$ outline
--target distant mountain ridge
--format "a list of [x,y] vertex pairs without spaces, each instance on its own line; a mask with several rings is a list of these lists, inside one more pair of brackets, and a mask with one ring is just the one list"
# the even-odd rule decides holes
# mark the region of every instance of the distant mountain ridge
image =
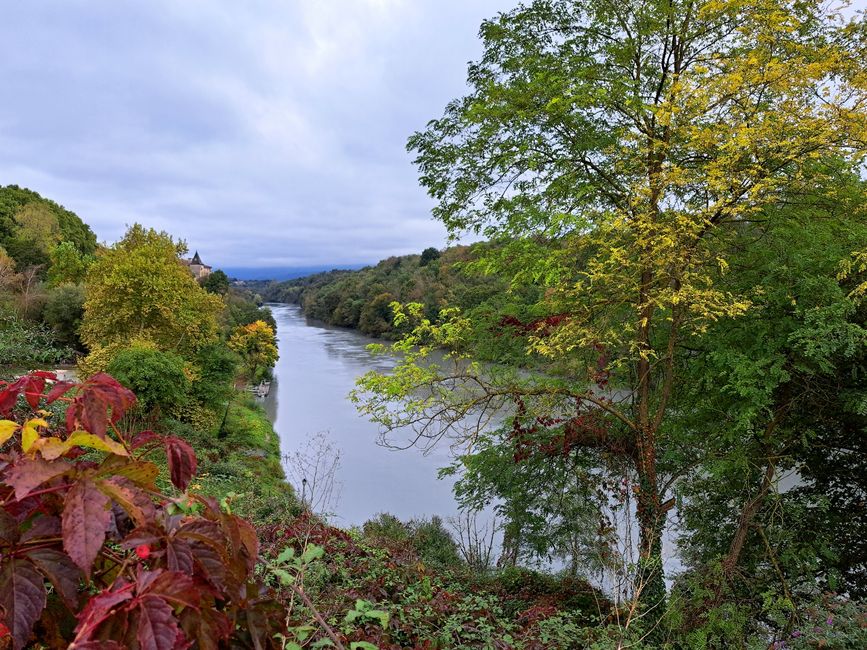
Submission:
[[358,264],[336,265],[332,264],[328,265],[288,267],[220,267],[230,278],[237,280],[280,281],[295,279],[323,272],[334,270],[357,270],[363,268],[366,264]]

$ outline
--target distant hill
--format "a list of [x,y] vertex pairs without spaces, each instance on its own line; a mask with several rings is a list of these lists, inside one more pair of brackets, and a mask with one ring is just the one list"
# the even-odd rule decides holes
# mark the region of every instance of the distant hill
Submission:
[[340,269],[349,270],[356,270],[364,267],[363,263],[354,265],[329,265],[294,267],[220,267],[230,278],[240,280],[258,280],[263,281],[267,280],[282,281],[299,278],[327,271]]
[[423,303],[428,318],[436,319],[441,309],[447,306],[456,306],[465,310],[476,309],[488,301],[505,295],[504,283],[497,278],[465,274],[459,270],[460,265],[473,259],[472,248],[465,246],[457,246],[440,251],[431,247],[420,254],[390,257],[374,265],[355,270],[329,270],[279,282],[253,282],[251,288],[268,301],[300,304],[309,317],[339,326],[354,328],[371,335],[388,338],[400,335],[394,329],[390,305],[391,301]]
[[0,248],[13,259],[19,270],[31,266],[47,266],[49,262],[49,253],[54,246],[64,241],[72,243],[80,253],[91,254],[96,250],[97,240],[90,228],[74,213],[31,190],[14,185],[0,187]]

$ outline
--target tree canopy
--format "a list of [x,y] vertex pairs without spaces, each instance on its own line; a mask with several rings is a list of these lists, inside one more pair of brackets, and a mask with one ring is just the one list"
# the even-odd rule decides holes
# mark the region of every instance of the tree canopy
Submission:
[[[414,424],[422,437],[436,438],[452,431],[476,441],[477,410],[517,409],[509,440],[555,436],[610,468],[626,472],[635,494],[640,535],[638,571],[632,585],[651,614],[646,623],[653,629],[664,593],[660,548],[676,472],[667,462],[680,443],[673,406],[695,361],[682,346],[722,322],[736,322],[758,305],[757,296],[738,282],[724,282],[736,253],[760,248],[762,221],[804,228],[821,216],[807,210],[785,213],[771,208],[824,188],[826,202],[835,200],[835,181],[858,168],[867,150],[867,32],[862,21],[849,21],[821,1],[747,0],[678,1],[538,0],[482,24],[483,56],[468,69],[469,94],[448,104],[445,114],[409,140],[423,183],[437,202],[433,214],[456,236],[468,230],[495,240],[475,268],[508,277],[513,287],[543,286],[533,320],[512,327],[525,343],[525,353],[545,361],[553,375],[532,377],[489,371],[467,362],[447,371],[422,360],[430,344],[447,344],[460,352],[488,335],[460,316],[441,327],[424,320],[400,349],[407,355],[391,379],[370,375],[361,384],[368,397],[364,409],[388,429]],[[410,309],[398,318],[419,318]]]
[[184,243],[174,241],[168,234],[145,228],[137,224],[131,227],[122,240],[101,253],[87,274],[87,297],[81,329],[81,338],[91,349],[130,342],[134,338],[149,340],[162,350],[169,351],[195,350],[213,340],[217,333],[217,318],[223,306],[221,298],[204,291],[177,257],[185,248]]

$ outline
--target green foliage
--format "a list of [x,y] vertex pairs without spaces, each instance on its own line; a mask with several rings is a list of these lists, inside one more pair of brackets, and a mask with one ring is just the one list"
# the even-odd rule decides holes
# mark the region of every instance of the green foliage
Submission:
[[195,375],[192,382],[191,395],[200,403],[212,408],[221,407],[229,398],[233,391],[233,381],[240,363],[238,356],[222,343],[207,344],[199,349],[193,358],[193,363],[195,367]]
[[35,192],[15,185],[0,187],[0,244],[14,259],[19,270],[32,265],[48,265],[51,261],[50,252],[56,245],[66,241],[83,256],[93,254],[96,249],[96,237],[87,225],[76,215],[54,202],[44,198]]
[[91,255],[82,253],[72,242],[62,241],[50,250],[50,267],[48,273],[48,281],[55,286],[63,284],[81,284],[85,279],[88,270],[95,258]]
[[56,332],[58,340],[65,344],[78,348],[82,347],[78,333],[84,313],[85,293],[84,285],[77,284],[62,284],[48,290],[42,315],[42,320]]
[[14,316],[6,316],[0,317],[0,366],[17,366],[30,367],[42,365],[51,365],[70,362],[74,360],[75,354],[73,350],[59,343],[56,333],[51,329],[43,325],[24,321]]
[[387,338],[393,338],[401,333],[394,328],[393,317],[389,304],[393,301],[423,303],[427,317],[435,321],[445,305],[456,305],[472,309],[485,300],[504,293],[505,284],[496,278],[463,271],[461,265],[474,257],[469,248],[457,246],[440,253],[436,248],[426,249],[421,256],[415,255],[388,258],[374,266],[355,271],[337,270],[279,283],[257,285],[267,300],[300,304],[308,317],[339,326],[355,328],[367,334]]
[[145,344],[138,343],[117,352],[107,366],[107,371],[126,387],[137,395],[140,408],[146,412],[167,412],[185,400],[190,383],[185,373],[185,362],[183,358],[171,352],[164,352]]
[[440,517],[435,516],[429,519],[412,520],[406,523],[387,513],[382,513],[364,523],[362,528],[364,537],[376,545],[391,549],[396,552],[410,547],[424,564],[441,570],[459,567],[462,563],[456,543]]
[[440,258],[441,254],[439,250],[433,247],[425,248],[420,257],[419,264],[421,266],[426,266],[432,262]]
[[230,285],[228,276],[222,270],[218,269],[209,274],[202,282],[202,287],[209,292],[215,294],[222,296],[228,293]]

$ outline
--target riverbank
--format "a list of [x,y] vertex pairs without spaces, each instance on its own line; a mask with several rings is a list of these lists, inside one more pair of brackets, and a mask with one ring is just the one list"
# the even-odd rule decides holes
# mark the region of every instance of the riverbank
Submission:
[[279,439],[262,405],[245,392],[239,391],[232,399],[221,430],[219,425],[204,430],[179,421],[168,421],[166,426],[189,442],[196,452],[199,463],[197,475],[190,488],[192,492],[212,497],[224,502],[235,512],[259,525],[275,523],[300,512],[299,504],[292,487],[286,480],[282,465]]

